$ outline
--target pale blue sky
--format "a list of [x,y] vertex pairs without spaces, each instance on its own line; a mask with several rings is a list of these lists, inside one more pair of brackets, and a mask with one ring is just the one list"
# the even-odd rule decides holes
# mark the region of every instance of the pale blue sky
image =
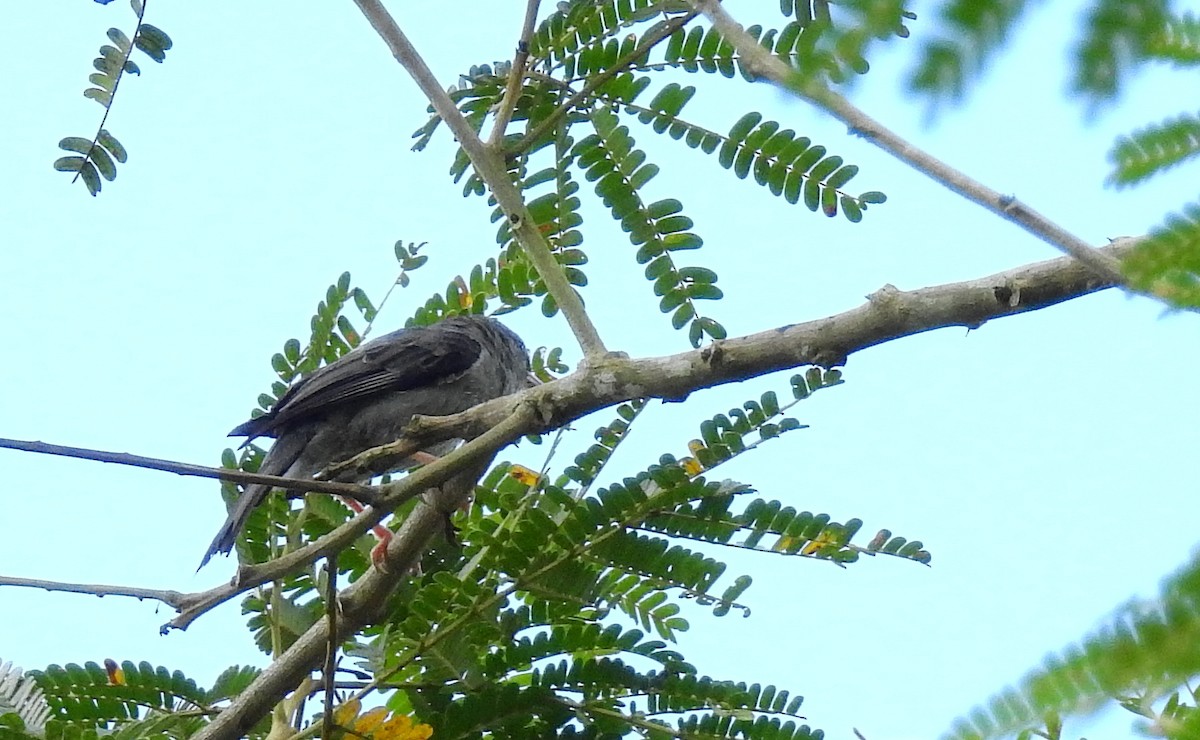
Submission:
[[[25,3],[10,11],[9,59],[26,60],[8,80],[0,157],[0,309],[8,319],[6,362],[0,370],[0,435],[212,464],[273,376],[267,360],[291,336],[305,337],[312,308],[343,269],[378,298],[396,274],[390,246],[398,239],[430,242],[430,260],[378,321],[380,331],[393,328],[459,271],[494,254],[494,231],[483,199],[463,199],[445,174],[452,148],[444,131],[425,154],[410,153],[410,132],[425,121],[424,101],[351,3],[149,4],[149,19],[175,38],[167,63],[123,83],[108,126],[130,150],[130,160],[96,200],[51,167],[61,136],[91,136],[103,110],[80,95],[106,28],[131,26],[127,4]],[[724,551],[731,574],[752,573],[751,616],[716,619],[690,604],[681,649],[706,675],[776,684],[807,697],[802,713],[832,738],[928,738],[1135,594],[1146,595],[1194,549],[1200,505],[1180,469],[1195,449],[1197,320],[1112,291],[973,331],[945,330],[872,349],[850,359],[844,386],[820,393],[795,411],[810,426],[729,465],[721,474],[754,484],[762,496],[925,541],[934,567],[877,558],[843,571],[820,563]],[[705,77],[688,114],[711,129],[724,130],[746,110],[759,110],[862,166],[856,185],[890,194],[857,225],[815,216],[721,170],[716,162],[631,122],[632,134],[663,170],[649,194],[679,197],[707,245],[682,259],[717,269],[726,298],[709,309],[735,335],[847,310],[887,282],[908,289],[982,275],[1057,255],[1051,248],[913,173],[817,113],[769,88]],[[1191,79],[1165,70],[1139,77],[1118,106],[1085,126],[1081,107],[1065,99],[1067,37],[1081,2],[1061,2],[1031,11],[1029,26],[962,107],[923,127],[923,105],[901,91],[912,47],[930,27],[924,14],[853,93],[856,103],[926,149],[1002,192],[1010,192],[1093,243],[1143,232],[1194,193],[1195,169],[1184,167],[1131,193],[1103,189],[1112,137],[1190,105],[1167,85]],[[188,590],[209,588],[233,572],[227,559],[192,574],[223,513],[215,483],[154,472],[1,450],[0,574]],[[166,665],[207,684],[231,663],[262,663],[232,602],[182,632],[159,637],[169,609],[128,600],[0,588],[0,657],[27,668],[110,657]],[[658,310],[627,240],[598,206],[588,205],[589,303],[609,347],[639,355],[683,351],[688,342]],[[507,58],[524,3],[390,3],[398,20],[447,84],[471,64]],[[685,447],[699,421],[770,388],[786,394],[784,373],[650,410],[610,470],[620,476]],[[561,345],[578,358],[563,322],[529,311],[505,320],[533,345]],[[740,21],[776,24],[777,5],[729,2]],[[1092,738],[1123,736],[1132,716],[1121,712],[1089,731]],[[563,463],[590,440],[590,420],[570,442]]]

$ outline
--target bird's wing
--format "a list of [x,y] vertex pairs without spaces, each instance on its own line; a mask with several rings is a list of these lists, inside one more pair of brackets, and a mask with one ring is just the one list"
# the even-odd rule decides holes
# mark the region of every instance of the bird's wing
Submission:
[[436,325],[426,328],[401,330],[380,338],[320,369],[297,384],[281,397],[270,413],[244,423],[231,432],[231,436],[273,435],[280,428],[307,417],[319,415],[344,404],[360,401],[381,393],[407,390],[432,384],[466,370],[477,361],[482,351],[481,345],[467,333]]

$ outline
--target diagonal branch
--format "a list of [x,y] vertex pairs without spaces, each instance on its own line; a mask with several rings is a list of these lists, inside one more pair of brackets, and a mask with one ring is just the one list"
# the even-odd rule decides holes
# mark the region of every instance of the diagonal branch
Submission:
[[792,68],[765,49],[730,16],[718,0],[689,0],[694,7],[705,15],[724,39],[734,46],[743,59],[747,70],[764,77],[832,115],[856,133],[911,167],[970,201],[1019,226],[1029,233],[1089,266],[1097,274],[1114,284],[1123,285],[1125,281],[1117,261],[1010,195],[1002,195],[905,140],[827,87]]
[[509,74],[504,95],[495,116],[487,147],[494,150],[502,146],[505,133],[517,106],[521,94],[530,52],[530,45],[534,32],[540,0],[527,0],[526,12],[515,56]]
[[607,351],[579,296],[567,280],[565,274],[552,254],[549,245],[528,212],[520,192],[510,178],[502,156],[497,150],[484,144],[476,132],[463,116],[411,43],[379,0],[354,0],[397,60],[409,73],[451,131],[483,180],[488,186],[508,218],[510,229],[524,250],[564,315],[584,353],[585,361],[594,361],[604,357]]
[[[976,329],[989,320],[1033,311],[1114,286],[1114,282],[1099,277],[1087,266],[1071,258],[1059,258],[1023,266],[977,279],[906,291],[888,285],[871,295],[863,306],[828,317],[725,340],[702,349],[666,356],[631,359],[611,357],[550,384],[483,404],[449,417],[416,417],[400,441],[364,452],[330,470],[364,472],[385,470],[415,450],[444,439],[469,438],[494,427],[512,415],[513,406],[528,398],[537,405],[537,416],[519,430],[520,434],[558,428],[586,414],[634,398],[680,399],[694,391],[805,365],[842,365],[852,353],[903,337],[956,325]],[[309,479],[289,479],[119,454],[0,439],[0,446],[36,452],[74,451],[81,457],[127,465],[248,482],[262,481],[286,487],[362,496],[346,487],[373,492],[379,511],[367,511],[325,537],[272,563],[297,558],[297,564],[321,557],[325,542],[345,529],[351,539],[363,533],[416,491],[443,479],[444,464],[457,458],[449,456],[409,474],[402,480],[377,488]],[[1096,251],[1111,260],[1129,253],[1140,240],[1126,237]],[[270,580],[264,565],[245,567],[239,577]]]
[[[432,538],[443,529],[445,512],[454,510],[469,495],[470,490],[457,491],[447,485],[446,490],[430,491],[430,496],[415,507],[389,544],[380,567],[374,567],[341,593],[341,613],[334,636],[327,620],[318,620],[282,655],[268,666],[224,711],[193,737],[197,740],[239,737],[248,731],[311,671],[320,664],[328,644],[342,641],[364,626],[378,620],[389,595],[414,566]],[[531,404],[521,403],[498,425],[437,462],[412,474],[430,487],[437,485],[454,473],[493,454],[496,450],[520,436],[518,430],[534,420],[534,409]]]

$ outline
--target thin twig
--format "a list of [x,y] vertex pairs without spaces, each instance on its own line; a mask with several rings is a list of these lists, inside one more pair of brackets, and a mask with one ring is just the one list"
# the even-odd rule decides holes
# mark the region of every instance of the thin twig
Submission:
[[567,280],[563,270],[554,257],[547,242],[528,212],[520,192],[512,182],[501,154],[485,145],[455,105],[411,43],[379,0],[354,0],[397,60],[409,73],[429,100],[440,118],[445,122],[507,216],[510,229],[524,250],[569,324],[584,353],[585,361],[596,361],[605,356],[607,351],[579,296]]
[[211,478],[232,482],[250,484],[259,483],[289,490],[322,492],[350,497],[368,505],[378,503],[378,491],[371,486],[306,478],[293,478],[248,472],[234,469],[210,467],[136,455],[51,444],[38,441],[28,441],[0,438],[0,448],[76,458],[169,472],[184,476]]
[[87,594],[100,597],[109,596],[131,597],[140,600],[154,600],[175,608],[180,608],[189,595],[178,591],[111,585],[75,583],[13,577],[0,575],[0,586],[7,586],[37,588],[48,591]]
[[766,77],[775,83],[834,116],[856,133],[911,167],[963,197],[983,207],[1078,260],[1112,283],[1123,286],[1126,282],[1116,261],[1015,198],[993,190],[910,143],[822,84],[793,69],[763,47],[730,16],[718,0],[690,0],[693,6],[705,15],[725,40],[734,46],[743,59],[747,70]]
[[[328,534],[298,549],[263,563],[251,565],[240,565],[234,578],[229,582],[203,592],[186,595],[178,615],[159,629],[164,634],[174,629],[185,629],[200,616],[224,602],[262,584],[277,580],[310,564],[321,558],[344,549],[388,515],[399,503],[390,498],[391,507],[369,508],[338,527]],[[414,486],[406,486],[407,499],[415,496],[421,491]],[[388,486],[400,487],[408,478]]]
[[514,59],[509,74],[504,95],[496,113],[491,133],[486,146],[496,151],[501,145],[507,128],[515,111],[521,93],[539,6],[541,0],[527,0],[526,12]]
[[337,626],[338,605],[337,596],[337,553],[330,555],[326,562],[327,586],[325,597],[326,617],[330,639],[327,644],[323,675],[325,683],[324,712],[322,727],[322,739],[332,740],[334,728],[334,704],[336,696],[336,668],[339,643],[335,638],[338,633]]

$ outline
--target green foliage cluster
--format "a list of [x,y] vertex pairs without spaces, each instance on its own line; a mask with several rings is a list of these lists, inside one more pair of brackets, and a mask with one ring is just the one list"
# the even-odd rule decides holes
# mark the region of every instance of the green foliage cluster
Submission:
[[105,126],[118,87],[125,74],[140,75],[140,68],[131,58],[135,48],[159,64],[164,61],[166,52],[173,45],[169,36],[160,29],[144,21],[144,0],[129,0],[136,17],[136,25],[130,37],[116,27],[108,29],[107,36],[111,43],[100,47],[99,55],[92,64],[97,71],[88,76],[92,86],[84,90],[84,96],[95,101],[105,108],[105,113],[96,133],[92,138],[66,137],[59,142],[60,149],[77,154],[61,157],[53,165],[56,170],[75,173],[75,179],[82,180],[91,195],[96,196],[101,189],[101,177],[112,182],[117,174],[116,163],[126,163],[127,153],[124,147]]
[[[812,393],[842,383],[839,372],[813,369],[790,379],[791,399],[784,405],[773,391],[702,423],[686,457],[664,454],[655,464],[592,491],[648,403],[635,399],[619,406],[613,419],[596,429],[594,443],[554,476],[500,463],[480,482],[472,510],[456,519],[456,537],[426,554],[420,572],[407,577],[389,602],[387,617],[345,648],[359,675],[372,676],[386,696],[388,709],[434,727],[438,737],[469,737],[486,727],[490,737],[614,737],[635,731],[649,737],[824,737],[798,715],[803,698],[774,687],[705,677],[671,645],[689,627],[683,611],[689,603],[720,616],[749,609],[739,602],[751,582],[745,575],[726,581],[725,567],[709,550],[730,546],[850,565],[862,554],[884,553],[928,563],[928,552],[883,530],[873,543],[853,544],[862,521],[833,522],[829,515],[796,511],[780,502],[751,497],[751,485],[709,477],[726,461],[803,426],[785,413]],[[28,673],[43,695],[49,718],[38,728],[9,713],[0,720],[0,737],[93,737],[114,730],[124,737],[187,737],[204,724],[217,705],[249,684],[255,671],[233,668],[206,691],[177,673],[126,662],[120,673],[92,664]],[[270,363],[280,379],[271,392],[276,398],[286,383],[351,349],[371,327],[358,332],[347,311],[374,318],[374,304],[345,274],[329,287],[313,318],[309,342],[288,341]],[[311,566],[247,597],[242,605],[260,648],[273,653],[285,648],[325,613],[325,576]],[[342,523],[350,513],[327,496],[313,495],[301,513],[279,500],[257,509],[237,546],[241,559],[260,562]],[[370,537],[338,556],[339,581],[357,578],[369,567]],[[225,451],[224,464],[254,470],[256,453]]]
[[[755,493],[750,484],[712,477],[725,462],[805,426],[786,413],[811,393],[842,383],[840,373],[815,369],[791,378],[786,404],[771,391],[702,423],[685,456],[668,453],[622,477],[609,470],[617,452],[649,403],[631,398],[594,435],[595,442],[565,465],[555,463],[556,441],[540,473],[502,462],[479,483],[472,510],[455,518],[455,534],[425,554],[420,571],[404,578],[382,620],[343,647],[372,690],[383,691],[390,711],[434,727],[438,737],[614,737],[634,732],[647,737],[822,738],[799,714],[803,698],[773,687],[706,677],[673,645],[689,625],[684,613],[747,614],[748,576],[727,578],[718,554],[724,548],[759,551],[844,567],[879,553],[928,564],[924,547],[883,530],[870,542],[856,543],[863,522],[804,511]],[[714,270],[682,260],[704,244],[682,201],[644,195],[659,170],[633,135],[664,135],[784,201],[857,223],[884,194],[848,189],[860,171],[810,139],[750,111],[722,134],[683,116],[697,89],[677,82],[684,73],[755,79],[731,47],[679,0],[575,0],[559,4],[536,28],[516,100],[504,101],[512,64],[478,65],[462,76],[450,95],[477,132],[507,108],[514,126],[501,138],[508,170],[570,284],[585,288],[591,243],[584,238],[583,193],[591,193],[627,238],[661,309],[694,346],[725,338],[725,328],[705,309],[723,296]],[[184,738],[204,723],[215,706],[254,677],[235,668],[207,692],[176,674],[126,663],[122,679],[93,665],[31,673],[51,714],[41,728],[5,713],[2,725],[38,736],[82,736],[111,731]],[[899,2],[850,2],[835,16],[826,2],[783,3],[780,28],[753,27],[754,38],[797,71],[829,84],[868,70],[864,53],[871,40],[906,34]],[[408,324],[427,324],[458,313],[511,312],[535,303],[549,317],[559,309],[494,201],[498,252],[455,278],[416,309]],[[327,289],[312,318],[308,340],[289,339],[270,360],[276,379],[253,413],[268,411],[293,382],[358,346],[381,308],[346,273]],[[277,655],[326,613],[329,574],[312,565],[257,590],[242,602],[259,648]],[[262,562],[332,530],[350,513],[328,495],[309,494],[299,509],[278,494],[255,511],[236,545],[243,562]],[[161,62],[171,40],[142,20],[143,7],[134,0],[139,23],[131,39],[111,31],[89,94],[108,108],[122,73],[138,71],[129,57],[135,47]],[[102,152],[125,161],[103,126],[95,142],[70,141],[83,160],[72,165],[95,195],[99,181],[87,173],[116,174]],[[338,583],[356,579],[369,568],[370,536],[336,557]],[[465,196],[488,194],[461,148],[449,169]],[[400,288],[427,260],[419,245],[396,243]],[[546,381],[567,370],[560,348],[539,348],[532,369]],[[263,452],[253,445],[221,456],[228,468],[257,470]],[[415,133],[415,149],[425,148],[440,126],[436,115]],[[232,503],[238,487],[224,483],[223,496]]]
[[[679,199],[651,199],[641,194],[661,170],[637,144],[631,127],[634,123],[709,157],[741,180],[749,177],[772,194],[832,217],[840,213],[855,223],[870,206],[886,202],[883,192],[847,190],[860,169],[822,146],[750,111],[723,134],[683,116],[697,89],[672,80],[681,73],[707,73],[753,80],[756,76],[715,30],[692,23],[696,15],[687,3],[638,0],[564,3],[539,25],[531,40],[529,67],[513,106],[512,120],[525,131],[505,134],[503,142],[512,178],[526,196],[529,208],[572,285],[585,286],[589,246],[584,242],[580,176],[592,185],[593,192],[636,249],[634,256],[673,327],[687,330],[692,345],[727,336],[723,325],[700,306],[723,297],[715,271],[681,263],[680,252],[700,249],[704,242]],[[759,43],[798,71],[822,81],[841,81],[868,68],[862,54],[871,39],[908,34],[902,22],[912,16],[895,3],[851,2],[843,10],[846,20],[836,23],[825,3],[784,7],[785,21],[779,29],[750,28]],[[482,301],[499,297],[508,311],[541,299],[541,312],[551,316],[558,310],[539,276],[517,245],[501,211],[497,208],[499,255],[427,302],[428,318],[440,315],[449,306],[479,310]],[[449,92],[468,122],[479,132],[503,104],[511,63],[474,65]],[[487,194],[482,180],[471,170],[466,153],[459,148],[450,172],[467,196]],[[426,147],[441,124],[436,114],[413,134],[417,151]]]
[[[209,689],[203,689],[180,672],[149,664],[106,660],[103,666],[93,662],[84,664],[52,665],[43,670],[8,674],[17,680],[0,682],[0,740],[31,740],[38,737],[56,740],[90,740],[105,737],[133,740],[143,738],[185,738],[199,730],[214,712],[214,705],[240,693],[260,673],[257,668],[234,666],[223,672]],[[4,713],[6,703],[23,702],[22,712]]]
[[1158,598],[1126,605],[1095,633],[1058,654],[1047,657],[1043,665],[1026,676],[1018,686],[1009,688],[958,721],[946,740],[976,740],[1006,736],[1022,730],[1022,737],[1030,738],[1034,727],[1045,737],[1060,737],[1062,716],[1095,711],[1115,698],[1118,704],[1143,719],[1141,730],[1169,738],[1194,738],[1200,730],[1199,693],[1192,688],[1179,688],[1200,672],[1200,559],[1195,558],[1163,583]]

